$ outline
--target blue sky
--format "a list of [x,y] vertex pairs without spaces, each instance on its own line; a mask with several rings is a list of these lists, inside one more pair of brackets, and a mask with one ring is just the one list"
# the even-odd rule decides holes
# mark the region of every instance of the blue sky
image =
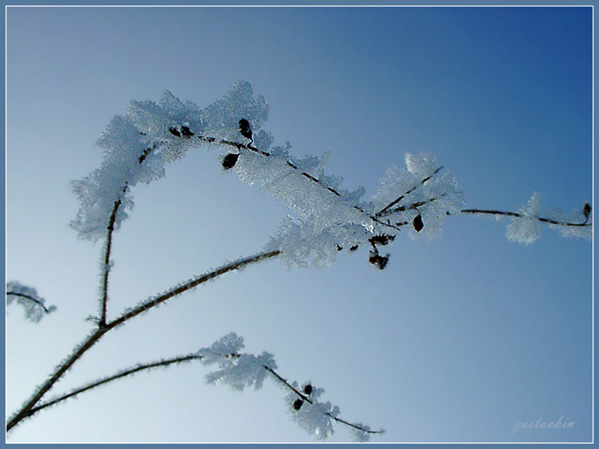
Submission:
[[[280,145],[290,140],[294,156],[330,150],[329,173],[343,175],[348,190],[362,184],[371,196],[388,166],[402,166],[405,152],[429,151],[455,175],[470,207],[517,210],[538,190],[546,207],[577,208],[592,199],[592,9],[586,8],[9,8],[7,42],[7,279],[33,285],[58,311],[36,326],[23,321],[20,310],[10,308],[7,320],[7,408],[9,415],[90,329],[85,318],[96,311],[100,246],[79,240],[68,225],[79,207],[68,183],[98,167],[102,154],[93,145],[112,116],[123,112],[127,100],[159,99],[164,88],[203,107],[223,95],[233,83],[244,78],[272,105],[266,126]],[[101,342],[57,385],[57,393],[136,363],[193,351],[234,330],[245,338],[248,352],[273,352],[282,375],[326,388],[325,398],[341,408],[341,417],[388,430],[378,441],[589,441],[591,436],[592,243],[563,239],[547,228],[540,240],[527,248],[505,240],[505,222],[452,216],[441,239],[427,243],[399,236],[389,248],[391,259],[384,272],[371,269],[365,250],[342,255],[332,267],[289,272],[275,260],[226,276],[145,315]],[[288,211],[273,199],[221,172],[217,151],[197,151],[171,167],[165,180],[134,190],[136,207],[115,239],[110,311],[112,315],[182,280],[233,259],[259,251]],[[287,416],[282,392],[269,383],[260,391],[234,392],[202,383],[207,368],[192,365],[144,374],[105,387],[43,413],[15,429],[8,441],[312,441]],[[572,429],[513,429],[518,422],[559,419],[561,415],[576,423]],[[338,425],[333,441],[349,441],[348,432]]]

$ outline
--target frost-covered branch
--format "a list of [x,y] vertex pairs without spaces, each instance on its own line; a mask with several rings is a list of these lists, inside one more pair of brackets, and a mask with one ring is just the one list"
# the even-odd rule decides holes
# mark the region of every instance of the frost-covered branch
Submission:
[[[100,319],[98,323],[100,327],[104,327],[106,324],[107,309],[108,293],[108,282],[111,265],[111,255],[112,241],[116,216],[116,215],[122,202],[120,199],[115,202],[109,219],[109,223],[107,229],[107,234],[104,253],[104,258],[102,268],[102,280],[100,306]],[[126,186],[122,191],[126,192]]]
[[27,416],[31,416],[39,411],[90,390],[113,381],[127,377],[138,372],[150,370],[154,368],[165,367],[176,364],[179,364],[196,360],[200,360],[202,357],[194,353],[183,356],[180,356],[155,362],[143,364],[139,364],[135,367],[123,370],[115,374],[90,383],[74,390],[69,393],[59,396],[32,408],[30,410]]
[[131,310],[127,311],[117,318],[106,324],[106,328],[111,329],[122,324],[140,314],[149,310],[166,301],[206,282],[229,272],[241,269],[248,265],[260,262],[278,256],[281,251],[271,251],[244,258],[238,260],[202,275],[191,279],[155,297],[149,299],[143,302]]
[[46,307],[45,299],[38,295],[37,290],[34,288],[23,285],[13,280],[6,285],[7,306],[14,302],[21,305],[24,309],[26,318],[34,322],[38,322],[46,315],[55,311],[57,307],[53,306]]
[[542,229],[541,223],[548,224],[551,229],[559,231],[562,236],[572,238],[583,238],[588,240],[592,238],[593,223],[591,219],[592,207],[589,203],[585,203],[582,209],[576,210],[567,215],[557,208],[548,212],[545,216],[541,216],[541,196],[535,192],[526,206],[520,208],[519,212],[483,209],[464,209],[459,212],[465,214],[487,216],[493,216],[499,219],[506,217],[511,217],[513,221],[508,225],[506,235],[509,240],[528,245],[540,237]]
[[326,440],[333,434],[332,421],[342,424],[351,428],[355,439],[359,441],[367,441],[370,435],[383,433],[383,430],[373,431],[368,426],[361,424],[355,424],[338,417],[339,408],[327,402],[318,401],[325,389],[313,387],[309,382],[300,388],[298,382],[289,382],[276,372],[277,367],[272,355],[266,352],[258,356],[240,353],[244,346],[243,339],[234,333],[230,333],[214,343],[209,347],[201,349],[198,354],[203,356],[202,363],[206,365],[218,364],[218,369],[206,376],[206,382],[211,383],[221,382],[236,390],[242,390],[246,387],[253,387],[257,390],[262,387],[266,374],[270,374],[278,384],[290,392],[285,398],[291,417],[303,428],[319,440]]
[[31,411],[43,397],[64,374],[75,363],[108,332],[138,315],[178,295],[203,283],[216,278],[226,273],[243,268],[248,265],[278,256],[279,252],[271,251],[235,261],[222,267],[190,280],[164,293],[142,303],[104,326],[100,326],[83,341],[75,349],[67,358],[60,363],[56,369],[21,408],[9,421],[7,425],[7,431],[29,416]]
[[[320,389],[316,389],[309,383],[305,384],[301,392],[297,387],[297,383],[291,384],[274,370],[268,366],[264,366],[265,369],[294,394],[299,398],[292,402],[293,409],[292,414],[300,411],[305,402],[311,406],[315,406],[315,400],[313,397]],[[359,432],[355,436],[358,441],[367,441],[369,435],[377,434],[381,434],[385,432],[384,430],[375,431],[364,425],[351,423],[334,415],[331,411],[323,411],[323,415],[341,424],[351,427],[354,432]],[[326,434],[323,434],[322,440],[326,438]]]

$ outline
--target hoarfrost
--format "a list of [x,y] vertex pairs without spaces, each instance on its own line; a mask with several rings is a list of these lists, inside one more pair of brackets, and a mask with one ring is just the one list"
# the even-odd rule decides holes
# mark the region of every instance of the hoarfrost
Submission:
[[45,299],[38,295],[37,290],[34,288],[23,285],[16,281],[12,281],[6,284],[7,298],[7,306],[15,303],[21,305],[24,310],[26,319],[37,323],[46,315],[56,310],[56,306],[51,306],[47,307],[45,304]]
[[[296,218],[288,217],[280,224],[275,235],[267,246],[268,250],[278,249],[282,251],[282,259],[288,267],[305,267],[311,264],[321,266],[334,262],[339,249],[368,243],[370,239],[378,235],[394,236],[404,228],[411,237],[432,239],[440,235],[442,225],[448,214],[458,213],[464,205],[463,197],[453,176],[447,172],[439,176],[434,158],[426,154],[406,155],[407,170],[395,168],[389,169],[372,203],[359,203],[365,191],[361,186],[352,192],[338,190],[342,178],[325,175],[324,170],[328,157],[326,153],[320,159],[310,155],[300,161],[291,161],[298,169],[289,166],[287,151],[280,150],[267,159],[257,154],[248,156],[238,170],[241,178],[250,184],[258,184],[284,201],[297,214]],[[417,229],[411,224],[419,214],[424,226]],[[272,162],[273,155],[280,161]]]
[[258,356],[247,354],[240,354],[239,352],[244,346],[242,337],[238,337],[235,333],[230,333],[211,345],[210,347],[201,349],[198,354],[202,356],[202,364],[207,365],[218,364],[219,369],[208,374],[205,378],[207,383],[213,384],[220,381],[236,390],[242,390],[246,387],[253,387],[257,390],[262,387],[265,378],[268,372],[265,367],[272,369],[276,369],[276,364],[271,353],[264,352]]
[[362,423],[357,423],[356,426],[360,428],[358,428],[352,427],[351,430],[353,438],[356,442],[369,442],[370,440],[370,433],[367,432],[371,430],[369,426],[361,424]]
[[[297,402],[297,394],[291,392],[285,396],[285,400],[289,407],[288,411],[294,421],[301,427],[317,439],[323,441],[331,437],[333,433],[333,428],[332,424],[333,418],[337,417],[340,409],[329,402],[319,402],[318,398],[325,390],[321,388],[314,388],[310,396],[311,403],[303,401],[299,409],[293,405]],[[294,382],[290,385],[297,390],[299,386],[298,382]]]
[[[170,91],[166,91],[159,102],[147,101],[132,101],[127,104],[125,116],[115,116],[97,142],[97,146],[103,150],[103,161],[100,167],[80,180],[73,181],[73,189],[81,204],[76,217],[71,224],[81,238],[96,241],[105,236],[115,204],[121,200],[114,222],[114,230],[118,229],[133,205],[130,189],[139,183],[147,184],[164,177],[166,165],[179,158],[192,148],[197,148],[203,144],[198,137],[206,133],[217,139],[232,139],[238,136],[237,124],[240,117],[246,117],[257,130],[267,118],[269,106],[262,95],[254,99],[251,85],[247,82],[239,82],[233,86],[225,96],[203,110],[191,101],[184,102],[173,95]],[[261,131],[258,135],[262,147],[267,148],[272,142],[272,135]]]
[[550,222],[549,227],[554,230],[559,232],[564,238],[582,238],[588,240],[592,240],[593,228],[592,226],[584,226],[590,217],[584,215],[584,209],[576,209],[567,214],[558,209],[554,209],[547,214],[547,218],[553,221],[564,223],[569,223],[569,225],[562,225]]
[[541,206],[541,196],[536,192],[534,192],[527,205],[519,209],[519,216],[514,216],[511,223],[507,227],[506,236],[508,240],[527,245],[531,244],[540,237],[542,230],[541,222],[538,220],[538,216]]

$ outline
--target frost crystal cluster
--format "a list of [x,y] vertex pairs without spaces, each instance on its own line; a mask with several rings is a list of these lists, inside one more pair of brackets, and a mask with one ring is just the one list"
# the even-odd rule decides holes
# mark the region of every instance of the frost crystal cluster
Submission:
[[[105,236],[113,210],[117,210],[113,225],[116,230],[127,216],[126,210],[131,209],[134,205],[129,189],[139,183],[149,183],[164,176],[166,164],[179,158],[192,148],[197,148],[205,143],[199,139],[190,139],[194,135],[209,135],[219,139],[236,138],[238,133],[237,123],[240,117],[247,117],[257,129],[268,116],[268,106],[263,97],[253,98],[252,86],[247,81],[235,84],[223,98],[203,109],[191,102],[183,102],[167,90],[159,103],[151,101],[132,101],[127,105],[125,114],[114,117],[96,144],[104,152],[101,166],[82,179],[73,182],[73,188],[80,201],[79,212],[70,225],[78,232],[80,237],[94,241]],[[268,140],[266,133],[261,133],[263,140]],[[120,207],[114,207],[118,201]]]
[[239,352],[244,346],[242,337],[238,337],[235,333],[230,333],[211,345],[210,347],[201,349],[198,353],[202,358],[203,365],[210,365],[217,364],[219,369],[211,373],[206,376],[206,382],[212,384],[217,382],[221,382],[237,390],[242,390],[246,387],[254,386],[256,390],[260,389],[267,374],[266,368],[276,369],[276,364],[271,353],[264,352],[259,356],[244,354]]
[[298,160],[289,153],[290,146],[273,146],[273,134],[260,129],[267,118],[269,107],[263,97],[254,98],[251,85],[247,82],[239,82],[222,98],[204,109],[190,102],[183,102],[168,91],[158,103],[151,101],[131,101],[127,106],[125,115],[115,117],[97,143],[103,151],[104,159],[100,168],[73,184],[81,204],[78,214],[72,224],[81,237],[95,240],[118,228],[133,205],[129,189],[139,183],[147,183],[164,176],[166,164],[179,158],[192,148],[211,146],[227,150],[221,162],[223,169],[235,171],[241,180],[268,192],[286,204],[293,214],[282,221],[265,249],[269,251],[280,251],[280,259],[289,267],[323,266],[334,262],[339,251],[356,249],[361,246],[369,249],[369,262],[379,269],[385,268],[390,255],[380,253],[380,248],[393,240],[401,230],[415,238],[433,239],[440,235],[444,221],[448,216],[463,213],[509,215],[514,220],[508,227],[507,238],[527,245],[539,236],[543,220],[566,236],[587,237],[593,232],[585,212],[586,221],[564,227],[562,214],[555,212],[556,220],[538,217],[540,201],[538,195],[533,196],[528,206],[515,213],[463,209],[464,199],[452,174],[442,169],[430,154],[405,155],[406,168],[394,167],[388,170],[378,191],[371,200],[364,200],[364,187],[348,190],[340,187],[343,178],[325,173],[329,155],[326,151],[321,157],[310,155]]
[[541,236],[543,222],[547,223],[550,228],[559,232],[563,237],[570,238],[583,238],[589,240],[592,238],[592,226],[587,226],[590,216],[591,209],[588,203],[582,209],[574,210],[568,215],[556,208],[547,212],[541,218],[541,196],[536,191],[532,196],[527,205],[519,209],[517,213],[512,214],[512,221],[507,227],[506,236],[508,240],[527,245],[532,243]]
[[[298,407],[297,397],[293,392],[289,393],[285,399],[289,406],[289,414],[295,422],[309,433],[314,435],[317,439],[323,441],[331,437],[333,433],[333,428],[332,423],[333,419],[339,415],[339,408],[333,405],[329,402],[321,402],[317,400],[325,390],[321,388],[314,388],[309,396],[310,402],[304,400]],[[290,384],[296,389],[300,388],[297,382]]]
[[213,384],[219,382],[229,386],[235,390],[242,390],[246,387],[254,386],[256,390],[261,388],[265,379],[268,375],[280,386],[287,391],[285,398],[291,418],[301,427],[317,439],[324,441],[333,435],[333,420],[349,427],[355,440],[363,442],[369,440],[371,434],[381,434],[383,430],[373,431],[367,426],[360,424],[353,424],[339,418],[340,409],[329,402],[320,402],[319,397],[324,393],[324,389],[314,387],[308,382],[301,388],[297,381],[289,382],[283,378],[275,371],[277,367],[272,355],[266,352],[259,356],[239,352],[244,348],[243,339],[234,333],[229,333],[208,347],[198,351],[197,355],[204,365],[218,365],[218,369],[206,375],[206,383]]

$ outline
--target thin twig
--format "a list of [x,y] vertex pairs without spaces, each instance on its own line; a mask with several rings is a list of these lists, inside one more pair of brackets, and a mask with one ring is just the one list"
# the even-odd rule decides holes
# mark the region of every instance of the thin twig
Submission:
[[34,407],[30,409],[28,416],[31,416],[41,410],[56,404],[102,385],[128,376],[138,372],[158,367],[166,367],[173,364],[177,364],[195,360],[199,360],[204,357],[195,353],[194,353],[183,356],[179,356],[166,360],[144,364],[141,364],[135,367],[121,371],[116,374],[99,380],[82,387],[76,389],[71,392]]
[[[315,403],[305,395],[292,386],[290,383],[271,368],[263,364],[263,367],[295,394],[301,399],[307,402],[311,405]],[[334,416],[331,413],[327,412],[324,414],[337,422],[351,427],[366,433],[373,434],[377,434],[385,432],[382,430],[375,431],[373,430],[367,429]]]
[[134,317],[166,301],[171,298],[180,294],[201,284],[224,274],[228,272],[240,269],[248,265],[278,256],[282,251],[276,250],[237,260],[216,270],[210,272],[193,279],[178,287],[174,288],[159,296],[145,302],[110,322],[106,324],[106,329],[111,329],[122,324]]
[[30,300],[38,305],[43,309],[45,313],[50,313],[50,312],[44,305],[41,301],[31,296],[25,294],[13,292],[7,292],[6,294],[7,296],[12,295],[10,296],[15,296]]
[[583,227],[592,226],[592,223],[585,222],[583,223],[576,223],[559,221],[551,219],[530,214],[525,215],[521,213],[515,212],[495,210],[471,209],[464,209],[459,212],[466,214],[481,214],[496,215],[518,217],[530,217],[542,222],[563,226],[578,227]]
[[[114,203],[112,212],[109,219],[109,223],[107,229],[107,237],[105,249],[102,283],[101,314],[99,325],[101,327],[105,327],[106,325],[107,306],[108,296],[108,282],[110,270],[110,261],[112,242],[112,238],[116,219],[116,215],[120,206],[122,203],[121,198]],[[123,190],[124,193],[126,191],[126,187]]]
[[417,184],[393,201],[386,206],[380,211],[375,214],[376,218],[382,215],[389,209],[402,200],[405,196],[409,194],[418,188],[430,179],[440,171],[444,167],[440,166],[433,173],[427,177],[423,179]]

